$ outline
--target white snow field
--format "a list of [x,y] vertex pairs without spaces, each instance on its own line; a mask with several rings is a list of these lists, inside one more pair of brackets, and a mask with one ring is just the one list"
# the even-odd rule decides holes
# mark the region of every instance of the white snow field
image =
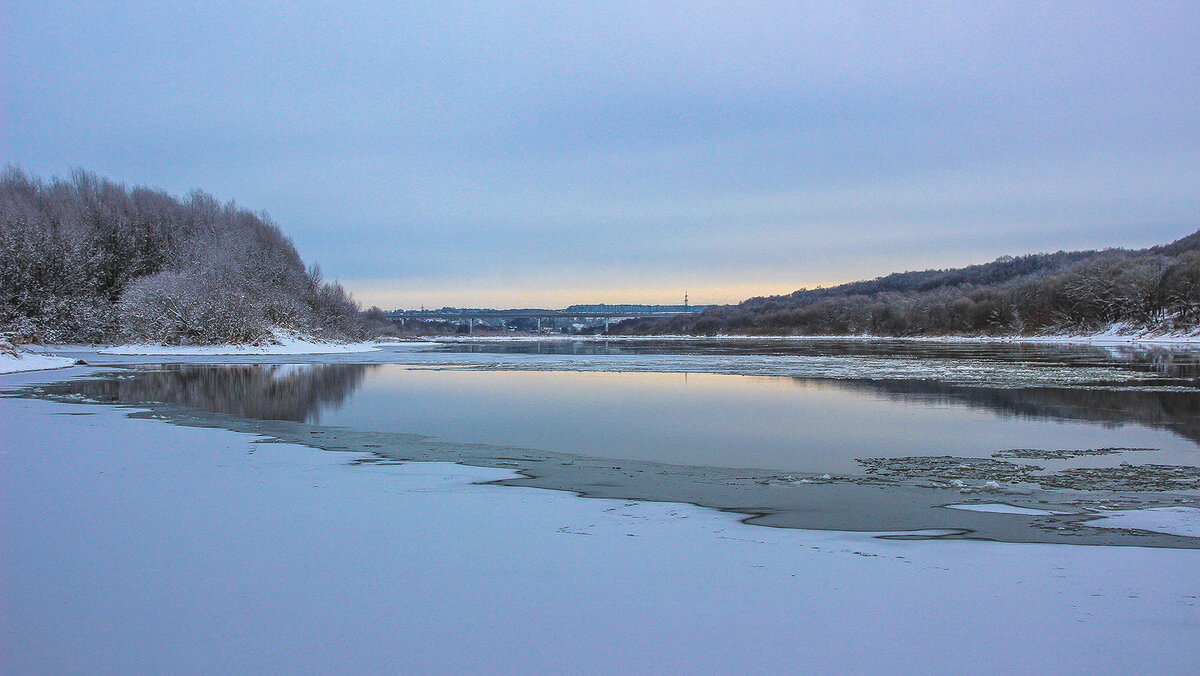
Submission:
[[[582,499],[563,492],[475,484],[507,473],[443,463],[372,464],[370,454],[321,451],[229,431],[179,427],[103,406],[0,397],[0,672],[11,674],[78,673],[479,673],[1200,674],[1200,550],[889,540],[862,534],[744,526],[734,516],[687,505]],[[3,376],[4,387],[65,377],[73,371]]]
[[74,364],[74,359],[21,351],[14,355],[0,351],[0,374],[57,369],[68,367]]

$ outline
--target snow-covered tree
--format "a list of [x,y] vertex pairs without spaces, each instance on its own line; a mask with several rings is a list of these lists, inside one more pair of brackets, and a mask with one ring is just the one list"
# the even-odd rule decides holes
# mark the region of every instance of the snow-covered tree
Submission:
[[193,192],[181,201],[161,191],[143,187],[130,188],[79,170],[65,180],[40,181],[11,166],[0,173],[0,328],[28,340],[102,342],[121,340],[203,343],[255,342],[279,327],[328,337],[360,337],[365,329],[358,307],[340,285],[325,283],[305,266],[291,241],[265,215],[220,202],[203,192]]

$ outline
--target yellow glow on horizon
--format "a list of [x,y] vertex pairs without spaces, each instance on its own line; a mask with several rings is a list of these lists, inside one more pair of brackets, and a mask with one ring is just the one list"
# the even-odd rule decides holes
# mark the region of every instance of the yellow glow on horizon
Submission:
[[682,304],[685,291],[691,305],[734,304],[753,297],[788,294],[802,288],[813,288],[838,283],[802,282],[769,285],[744,283],[701,285],[604,287],[565,284],[550,288],[530,288],[531,284],[515,282],[510,286],[439,287],[432,285],[415,287],[403,280],[347,280],[342,282],[365,308],[375,305],[385,309],[439,308],[444,306],[510,308],[530,307],[559,308],[575,304]]

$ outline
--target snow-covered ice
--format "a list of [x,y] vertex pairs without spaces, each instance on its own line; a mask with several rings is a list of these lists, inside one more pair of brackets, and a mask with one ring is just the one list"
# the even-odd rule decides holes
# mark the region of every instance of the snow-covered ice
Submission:
[[1086,525],[1093,527],[1123,529],[1132,529],[1191,537],[1200,537],[1200,508],[1183,506],[1106,511],[1101,518],[1088,521]]
[[948,508],[960,510],[993,513],[1038,516],[1048,516],[1062,513],[1046,510],[1017,506],[1004,503],[963,503],[957,504],[944,505]]
[[[937,380],[948,384],[1005,388],[1066,387],[1098,388],[1096,383],[1149,390],[1179,390],[1179,384],[1160,382],[1153,375],[1116,363],[1071,364],[1022,360],[1012,361],[959,358],[955,359],[921,358],[913,355],[859,354],[727,354],[683,351],[676,353],[623,353],[601,354],[472,352],[429,349],[429,342],[413,343],[387,343],[381,345],[380,361],[435,368],[483,368],[493,370],[565,370],[569,371],[702,373],[854,380]],[[477,342],[481,344],[524,341],[475,338],[468,341],[445,339],[436,343]]]
[[[9,673],[557,672],[1190,674],[1200,672],[1199,550],[876,539],[868,534],[764,528],[740,524],[735,516],[687,505],[584,499],[562,492],[479,484],[508,472],[447,464],[382,462],[370,454],[320,451],[223,430],[176,427],[107,407],[0,398],[0,543],[3,670]],[[62,376],[45,373],[10,376],[23,383]]]

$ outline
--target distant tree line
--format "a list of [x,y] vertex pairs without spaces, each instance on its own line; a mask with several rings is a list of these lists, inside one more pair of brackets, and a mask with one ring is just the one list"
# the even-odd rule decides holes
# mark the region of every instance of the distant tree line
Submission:
[[180,200],[162,191],[144,187],[129,188],[86,171],[76,171],[67,179],[44,181],[9,166],[0,173],[0,329],[24,341],[105,343],[123,341],[148,341],[175,344],[250,343],[265,339],[277,328],[323,338],[346,339],[363,337],[367,329],[357,305],[339,284],[324,281],[317,267],[306,268],[292,242],[262,213],[254,213],[197,191]]
[[733,306],[711,306],[702,313],[661,320],[629,320],[616,327],[613,332],[650,334],[849,335],[867,334],[884,336],[969,335],[1003,336],[1058,332],[1099,331],[1120,322],[1136,328],[1159,330],[1195,329],[1200,325],[1200,235],[1200,231],[1171,244],[1140,250],[1117,249],[1001,257],[994,262],[955,269],[905,272],[828,288],[804,289],[782,296],[753,298]]

